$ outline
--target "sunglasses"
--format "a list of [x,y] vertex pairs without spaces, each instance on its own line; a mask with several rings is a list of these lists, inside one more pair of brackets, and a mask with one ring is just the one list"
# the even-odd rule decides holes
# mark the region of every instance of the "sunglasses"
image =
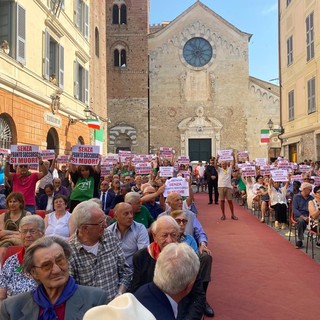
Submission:
[[19,165],[19,168],[27,168],[29,166],[27,165]]

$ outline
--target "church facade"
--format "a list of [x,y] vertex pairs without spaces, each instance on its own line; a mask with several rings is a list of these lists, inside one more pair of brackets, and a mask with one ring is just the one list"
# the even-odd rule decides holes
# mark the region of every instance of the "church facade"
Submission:
[[[198,1],[169,24],[158,26],[151,26],[148,31],[147,51],[144,56],[148,56],[148,68],[145,96],[139,103],[139,107],[135,108],[134,103],[138,97],[134,97],[117,100],[121,107],[114,108],[113,103],[108,98],[108,115],[114,123],[110,130],[109,152],[115,152],[116,148],[112,143],[120,136],[127,135],[130,149],[136,153],[144,153],[153,152],[160,147],[173,147],[177,154],[189,155],[192,160],[207,160],[212,155],[216,155],[219,149],[233,149],[237,151],[249,150],[250,158],[263,157],[270,157],[280,152],[280,142],[277,135],[271,137],[270,143],[260,143],[261,129],[266,129],[269,118],[275,125],[279,124],[279,111],[280,107],[278,87],[258,79],[249,76],[249,61],[248,44],[252,35],[241,31],[199,1]],[[134,53],[142,57],[142,51]],[[135,86],[136,82],[132,81],[130,85]]]

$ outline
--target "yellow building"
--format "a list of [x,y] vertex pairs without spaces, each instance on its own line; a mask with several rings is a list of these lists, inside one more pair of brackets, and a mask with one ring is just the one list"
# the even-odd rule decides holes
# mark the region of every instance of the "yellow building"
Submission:
[[[0,1],[0,147],[10,148],[10,144],[37,144],[42,149],[54,149],[60,154],[69,153],[71,146],[78,143],[89,144],[93,142],[90,138],[90,130],[84,120],[96,114],[90,102],[89,88],[90,32],[89,27],[90,21],[89,0],[70,1],[58,0],[17,0],[17,1]],[[105,117],[105,113],[100,116]]]
[[319,96],[317,88],[319,81],[320,37],[320,1],[316,0],[279,0],[279,30],[280,64],[281,104],[281,110],[282,124],[285,134],[281,135],[284,155],[292,161],[301,162],[305,159],[320,160],[320,149]]

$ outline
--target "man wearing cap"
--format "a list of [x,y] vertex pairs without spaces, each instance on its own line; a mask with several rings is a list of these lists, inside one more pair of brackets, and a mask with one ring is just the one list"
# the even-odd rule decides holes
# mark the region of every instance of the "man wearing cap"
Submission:
[[292,208],[296,222],[296,228],[298,232],[298,240],[296,243],[296,248],[302,248],[303,245],[304,233],[308,223],[309,212],[308,208],[308,204],[310,200],[313,200],[313,198],[310,194],[312,190],[313,186],[309,183],[305,182],[301,184],[300,191],[302,191],[298,194],[294,195]]

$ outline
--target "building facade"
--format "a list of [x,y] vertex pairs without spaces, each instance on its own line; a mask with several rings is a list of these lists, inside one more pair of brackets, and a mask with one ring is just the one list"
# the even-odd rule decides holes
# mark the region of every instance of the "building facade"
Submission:
[[[277,136],[273,137],[270,144],[260,143],[261,129],[267,128],[268,119],[272,119],[275,126],[279,126],[279,92],[277,86],[249,76],[248,45],[251,35],[241,31],[200,2],[197,1],[173,21],[150,27],[147,46],[132,51],[129,47],[130,54],[139,56],[140,70],[144,70],[141,64],[149,57],[149,72],[138,83],[132,82],[139,80],[136,74],[127,78],[131,83],[131,88],[138,85],[151,90],[142,90],[146,97],[139,101],[141,109],[133,106],[135,99],[128,94],[127,83],[120,87],[115,87],[123,73],[128,71],[120,67],[114,69],[110,60],[108,68],[108,94],[110,98],[110,82],[113,77],[114,85],[113,98],[119,97],[113,105],[108,98],[108,110],[113,126],[110,130],[110,136],[114,130],[120,130],[127,139],[126,147],[135,152],[142,153],[152,152],[160,147],[173,147],[178,154],[190,156],[191,160],[208,160],[209,156],[216,155],[218,150],[231,148],[237,151],[248,150],[251,158],[268,157],[270,148],[278,155],[280,151],[280,141]],[[123,37],[119,26],[113,33],[113,43],[117,43]],[[140,7],[147,6],[148,0],[135,2],[140,3]],[[121,1],[129,5],[131,1]],[[110,56],[111,60],[116,61],[114,57]],[[147,15],[143,19],[147,23]]]
[[55,149],[58,154],[68,154],[72,145],[90,143],[90,131],[84,121],[86,116],[84,111],[90,102],[89,89],[90,33],[89,22],[90,2],[85,0],[70,1],[32,0],[0,1],[0,18],[1,24],[0,47],[0,147],[10,148],[10,144],[37,144],[42,149]]
[[319,81],[318,73],[319,69],[320,52],[319,48],[320,40],[320,26],[319,22],[320,14],[320,5],[319,1],[313,0],[279,0],[279,31],[280,39],[279,43],[280,59],[281,106],[281,111],[282,125],[285,131],[281,136],[283,143],[283,149],[284,155],[292,161],[301,162],[307,159],[316,160],[320,160],[320,149],[319,96],[317,88]]
[[116,152],[120,149],[125,150],[130,150],[136,153],[147,153],[148,129],[148,36],[149,25],[148,23],[149,11],[149,0],[106,0],[107,12],[106,26],[107,40],[107,57],[108,117],[112,120],[109,129],[108,152]]

